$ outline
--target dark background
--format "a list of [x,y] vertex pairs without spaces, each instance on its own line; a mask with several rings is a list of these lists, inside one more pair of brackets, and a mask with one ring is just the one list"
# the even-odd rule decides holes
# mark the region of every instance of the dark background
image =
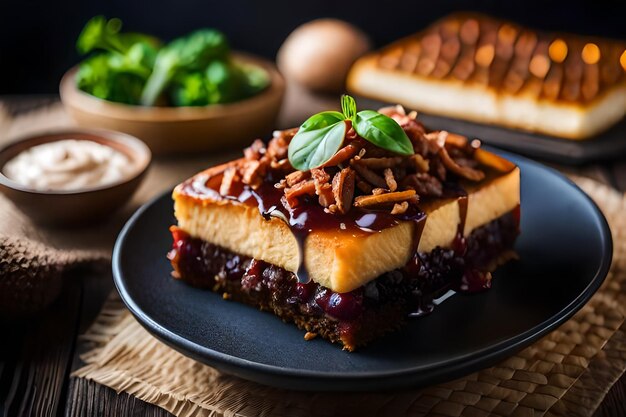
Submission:
[[489,1],[485,0],[471,1],[431,0],[425,1],[391,0],[373,1],[345,0],[281,0],[277,1],[227,0],[218,1],[196,0],[163,1],[99,0],[94,1],[72,0],[61,2],[46,0],[0,0],[0,94],[55,93],[62,73],[79,60],[74,47],[75,40],[85,22],[96,14],[122,18],[126,30],[151,33],[165,39],[170,39],[200,27],[211,26],[225,31],[234,47],[273,58],[285,37],[299,24],[318,17],[336,17],[353,22],[367,32],[378,46],[422,28],[435,19],[455,10],[470,10],[486,12],[542,29],[575,32],[626,39],[626,0],[618,1]]

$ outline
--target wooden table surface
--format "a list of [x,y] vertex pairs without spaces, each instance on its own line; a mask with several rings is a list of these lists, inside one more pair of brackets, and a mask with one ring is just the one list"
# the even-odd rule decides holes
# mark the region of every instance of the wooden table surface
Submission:
[[[36,318],[21,322],[0,322],[0,407],[0,417],[13,416],[171,416],[168,412],[125,393],[118,394],[110,388],[83,379],[69,378],[71,371],[81,366],[79,355],[82,349],[78,336],[83,333],[96,316],[106,297],[114,289],[110,275],[103,277],[75,273],[82,276],[69,277],[67,289],[46,313]],[[588,176],[622,191],[626,191],[626,160],[622,159],[576,168],[558,166],[563,171]],[[626,416],[626,374],[613,387],[595,414],[599,416]],[[56,97],[13,96],[0,98],[0,102],[14,114],[32,110],[55,101]],[[286,112],[281,119],[283,125],[302,119],[306,113],[286,104]]]

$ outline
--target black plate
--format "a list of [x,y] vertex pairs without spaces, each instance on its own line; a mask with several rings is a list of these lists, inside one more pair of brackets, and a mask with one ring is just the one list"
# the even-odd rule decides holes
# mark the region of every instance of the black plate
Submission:
[[[612,127],[590,139],[582,140],[565,139],[547,135],[528,132],[520,130],[451,118],[420,113],[419,120],[425,124],[429,129],[438,130],[445,130],[460,133],[471,138],[478,138],[486,143],[529,156],[562,164],[573,165],[579,165],[601,160],[617,159],[626,155],[626,117]],[[360,108],[378,108],[390,104],[363,98],[358,101]]]
[[401,386],[430,384],[455,378],[493,364],[526,346],[562,323],[580,309],[601,284],[609,268],[612,254],[612,241],[606,221],[596,206],[581,190],[555,171],[521,157],[502,153],[522,167],[522,233],[515,247],[522,260],[507,264],[495,273],[493,288],[485,293],[470,295],[454,295],[440,305],[432,315],[411,321],[403,330],[383,338],[354,353],[349,353],[319,338],[308,342],[303,340],[303,332],[272,315],[235,302],[224,301],[220,295],[192,288],[170,277],[171,268],[165,256],[172,243],[168,228],[173,222],[171,195],[167,193],[143,207],[130,219],[117,240],[113,257],[114,279],[123,300],[142,325],[164,342],[185,354],[225,372],[262,383],[292,389],[329,390],[375,390]]

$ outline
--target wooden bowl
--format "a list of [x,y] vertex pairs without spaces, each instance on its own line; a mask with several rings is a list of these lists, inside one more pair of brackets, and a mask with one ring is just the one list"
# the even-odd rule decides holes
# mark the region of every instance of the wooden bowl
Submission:
[[[48,131],[22,138],[0,148],[0,191],[36,223],[52,226],[79,226],[102,220],[123,206],[131,197],[141,182],[151,162],[151,153],[148,147],[138,139],[124,133],[95,129],[63,129]],[[36,190],[15,182],[4,175],[3,170],[6,163],[21,152],[34,146],[63,139],[80,139],[89,140],[111,147],[124,154],[130,159],[133,169],[127,178],[112,184],[70,191],[48,191]]]
[[230,148],[239,148],[250,143],[253,139],[269,135],[274,128],[283,98],[285,89],[285,82],[273,64],[268,61],[242,54],[236,54],[234,59],[262,67],[270,77],[270,85],[256,96],[230,104],[195,107],[150,107],[121,104],[99,99],[76,88],[75,77],[77,67],[70,69],[64,76],[60,85],[60,93],[62,101],[69,114],[80,126],[104,128],[128,133],[141,139],[148,145],[154,154],[164,154],[219,150]]

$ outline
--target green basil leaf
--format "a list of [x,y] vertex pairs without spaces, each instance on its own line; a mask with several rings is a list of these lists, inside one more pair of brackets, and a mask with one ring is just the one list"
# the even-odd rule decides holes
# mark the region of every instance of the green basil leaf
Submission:
[[314,115],[308,118],[299,128],[298,133],[303,132],[321,129],[341,121],[346,120],[342,113],[335,111],[326,111]]
[[342,111],[346,119],[354,121],[357,113],[357,108],[356,103],[353,97],[344,94],[341,98],[341,103]]
[[291,141],[288,150],[288,158],[292,166],[297,169],[305,171],[321,166],[331,158],[340,148],[344,140],[347,130],[344,116],[338,112],[322,112],[311,117],[304,122],[297,133]]
[[411,142],[404,131],[396,121],[389,117],[377,112],[370,110],[364,110],[357,113],[353,126],[358,135],[377,146],[384,149],[403,155],[411,155],[415,153]]

